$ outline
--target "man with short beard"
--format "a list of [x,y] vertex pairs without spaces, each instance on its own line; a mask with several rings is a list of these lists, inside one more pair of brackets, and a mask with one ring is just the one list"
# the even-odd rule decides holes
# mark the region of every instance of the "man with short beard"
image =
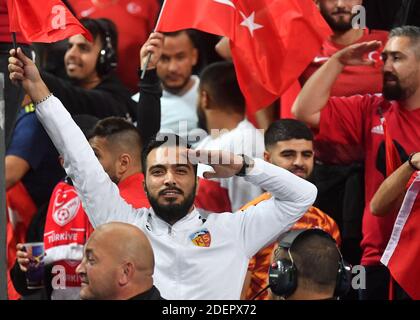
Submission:
[[[157,65],[157,74],[162,84],[161,111],[161,132],[175,133],[186,139],[191,131],[198,127],[198,120],[196,110],[198,95],[198,88],[200,80],[198,76],[192,74],[194,66],[198,63],[199,53],[195,43],[195,31],[190,29],[164,33],[164,38],[162,55]],[[138,93],[132,98],[138,102]]]
[[[323,65],[330,57],[343,48],[353,44],[376,40],[386,43],[388,32],[377,30],[361,29],[353,28],[352,21],[359,22],[356,16],[359,12],[352,13],[352,9],[363,4],[363,0],[340,0],[336,1],[326,0],[315,0],[322,15],[332,29],[333,33],[323,44],[319,53],[308,67],[302,74],[299,80],[302,85],[309,79],[311,75]],[[382,75],[380,63],[376,63],[375,68],[364,66],[346,66],[332,87],[331,96],[349,96],[357,94],[372,94],[381,92]],[[375,50],[370,53],[371,59],[379,60],[380,54],[380,50]]]
[[[370,65],[374,63],[366,57],[366,53],[379,48],[381,44],[376,41],[349,46],[338,52],[308,80],[294,104],[292,111],[296,117],[318,130],[317,138],[329,148],[330,154],[345,153],[350,161],[365,161],[365,196],[366,204],[362,223],[363,239],[361,245],[363,252],[362,263],[366,268],[366,290],[360,290],[361,298],[370,299],[388,299],[388,286],[390,279],[388,270],[379,262],[390,236],[395,218],[393,214],[381,219],[373,216],[369,208],[369,202],[380,184],[389,173],[385,168],[391,168],[384,154],[394,149],[400,156],[402,162],[406,161],[407,155],[420,149],[420,27],[405,26],[392,30],[382,54],[383,64],[383,94],[346,97],[330,97],[331,88],[345,66]],[[388,141],[393,141],[394,146],[390,143],[385,144],[385,134],[390,135]]]

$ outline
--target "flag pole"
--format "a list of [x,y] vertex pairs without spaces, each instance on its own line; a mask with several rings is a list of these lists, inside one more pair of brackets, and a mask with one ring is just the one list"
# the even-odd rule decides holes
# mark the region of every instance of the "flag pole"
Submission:
[[7,247],[6,236],[6,222],[7,224],[6,209],[5,174],[5,160],[5,109],[4,92],[5,84],[4,73],[0,73],[0,205],[0,273],[0,300],[8,300],[7,287],[7,252],[6,245]]
[[[146,60],[142,67],[142,72],[140,77],[141,81],[144,77],[149,63],[151,58],[152,53],[150,52],[149,52]],[[153,32],[155,32],[157,27],[159,24],[163,10],[165,6],[167,0],[165,0],[163,3],[154,29]]]
[[17,50],[17,43],[16,36],[16,32],[13,32],[11,33],[12,37],[13,48],[16,50]]

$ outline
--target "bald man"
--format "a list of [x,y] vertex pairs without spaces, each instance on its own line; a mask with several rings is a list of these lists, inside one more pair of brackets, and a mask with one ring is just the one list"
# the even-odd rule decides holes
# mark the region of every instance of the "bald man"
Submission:
[[158,300],[162,299],[159,291],[153,284],[154,256],[150,243],[142,231],[135,226],[129,224],[116,222],[112,222],[100,226],[93,232],[86,245],[84,251],[84,256],[82,261],[76,270],[81,279],[82,285],[80,296],[81,299],[121,300]]

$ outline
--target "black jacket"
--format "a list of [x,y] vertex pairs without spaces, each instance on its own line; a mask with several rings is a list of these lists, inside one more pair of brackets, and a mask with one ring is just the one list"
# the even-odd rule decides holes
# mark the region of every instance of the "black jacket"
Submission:
[[93,89],[85,89],[78,86],[70,80],[65,80],[47,72],[41,72],[41,76],[49,89],[63,104],[72,115],[81,114],[88,114],[102,119],[111,116],[131,118],[136,122],[136,104],[131,98],[131,94],[115,75],[111,74],[103,78],[101,82]]
[[[139,133],[142,138],[143,145],[146,145],[147,141],[160,130],[161,112],[161,103],[160,99],[162,95],[162,90],[160,82],[155,69],[147,71],[143,80],[139,84],[140,98],[136,110],[136,117],[138,121],[137,126]],[[141,74],[140,68],[138,71],[139,79]]]

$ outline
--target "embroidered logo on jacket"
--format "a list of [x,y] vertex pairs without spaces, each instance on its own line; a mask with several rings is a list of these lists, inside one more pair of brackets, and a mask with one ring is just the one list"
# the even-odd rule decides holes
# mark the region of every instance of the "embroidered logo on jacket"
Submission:
[[190,235],[189,237],[193,244],[200,247],[210,247],[211,241],[211,235],[208,229],[202,229]]
[[59,190],[55,201],[53,205],[53,216],[52,214],[53,219],[59,226],[63,226],[70,222],[76,215],[79,209],[81,204],[76,192],[72,190],[68,190],[63,192]]

